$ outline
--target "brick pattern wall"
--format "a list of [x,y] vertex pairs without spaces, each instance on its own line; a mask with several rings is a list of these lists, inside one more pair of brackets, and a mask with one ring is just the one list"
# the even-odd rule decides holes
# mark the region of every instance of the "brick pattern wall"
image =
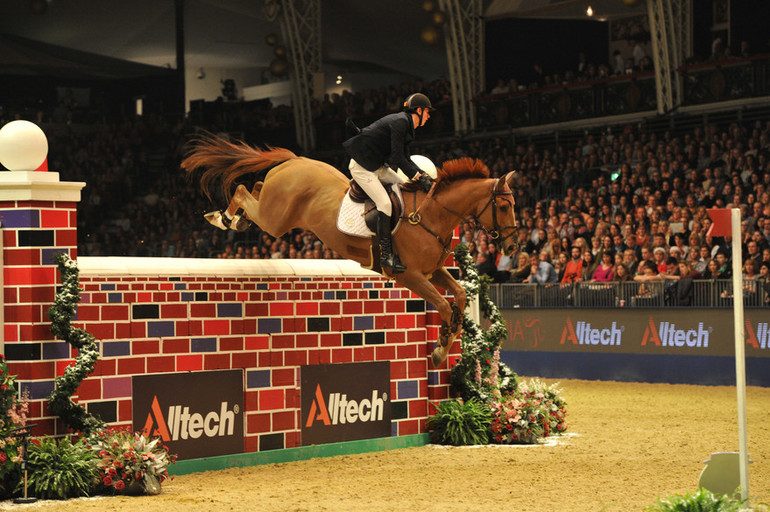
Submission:
[[[13,373],[18,374],[24,385],[35,398],[30,405],[30,415],[35,421],[48,415],[43,401],[39,399],[52,391],[52,378],[63,370],[62,362],[70,357],[69,345],[53,338],[46,312],[54,300],[58,278],[55,264],[51,258],[55,252],[65,252],[72,258],[77,258],[76,202],[62,201],[21,201],[0,201],[0,219],[2,223],[3,259],[3,352]],[[53,433],[56,429],[50,419],[36,430],[37,434]]]
[[[91,276],[81,272],[82,299],[77,311],[76,325],[96,336],[101,356],[94,374],[82,383],[75,399],[112,424],[131,424],[131,376],[144,374],[241,368],[245,371],[245,452],[300,446],[299,369],[300,365],[391,360],[392,435],[424,433],[429,410],[429,401],[448,397],[448,369],[432,369],[428,358],[437,337],[440,320],[434,309],[411,292],[380,277],[301,277]],[[31,395],[36,433],[62,434],[65,430],[58,420],[48,415],[44,401],[53,387],[54,380],[73,359],[67,344],[44,337],[43,332],[49,326],[42,322],[39,339],[23,352],[11,348],[15,343],[6,343],[6,351],[14,356],[9,365]],[[459,355],[459,342],[454,348]]]

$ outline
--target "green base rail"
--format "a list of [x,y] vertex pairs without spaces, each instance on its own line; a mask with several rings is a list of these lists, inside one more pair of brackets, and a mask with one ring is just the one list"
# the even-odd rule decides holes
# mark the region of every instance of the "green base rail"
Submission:
[[226,469],[236,467],[245,467],[269,464],[284,463],[319,458],[372,452],[429,445],[430,439],[429,433],[420,434],[360,440],[325,444],[256,452],[234,454],[178,461],[169,467],[169,473],[173,475],[182,475],[199,472]]

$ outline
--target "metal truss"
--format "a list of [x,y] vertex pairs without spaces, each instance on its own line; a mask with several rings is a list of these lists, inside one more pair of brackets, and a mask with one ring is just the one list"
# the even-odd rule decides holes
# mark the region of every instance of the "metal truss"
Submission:
[[[280,23],[283,40],[288,43],[292,87],[293,109],[298,144],[305,152],[316,148],[315,132],[312,123],[312,112],[311,103],[313,95],[313,75],[322,71],[321,36],[321,21],[320,0],[280,0]],[[266,6],[276,1],[266,0]]]
[[692,11],[691,0],[647,0],[655,72],[657,96],[657,110],[660,115],[670,112],[681,104],[682,90],[678,69],[692,53]]
[[482,0],[438,0],[439,8],[447,15],[447,25],[445,29],[446,52],[450,74],[455,133],[466,133],[476,128],[476,117],[472,99],[477,95],[484,91],[484,59],[482,9]]

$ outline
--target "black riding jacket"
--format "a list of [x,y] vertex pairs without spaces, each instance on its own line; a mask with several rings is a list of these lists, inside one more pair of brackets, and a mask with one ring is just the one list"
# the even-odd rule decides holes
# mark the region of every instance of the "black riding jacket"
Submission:
[[415,132],[411,115],[405,112],[401,112],[387,115],[362,129],[360,133],[345,141],[343,145],[348,155],[366,169],[374,172],[385,164],[394,169],[401,169],[410,179],[420,172],[419,167],[409,158],[408,145],[414,140]]

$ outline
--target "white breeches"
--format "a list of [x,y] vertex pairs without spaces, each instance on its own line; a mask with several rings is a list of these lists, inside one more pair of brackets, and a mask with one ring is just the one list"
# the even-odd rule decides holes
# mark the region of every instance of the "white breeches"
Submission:
[[352,158],[349,165],[351,176],[361,187],[374,202],[378,211],[390,216],[392,215],[392,206],[387,192],[383,184],[387,184],[402,183],[404,180],[399,175],[386,165],[381,167],[375,171],[370,171],[364,168],[354,160]]

